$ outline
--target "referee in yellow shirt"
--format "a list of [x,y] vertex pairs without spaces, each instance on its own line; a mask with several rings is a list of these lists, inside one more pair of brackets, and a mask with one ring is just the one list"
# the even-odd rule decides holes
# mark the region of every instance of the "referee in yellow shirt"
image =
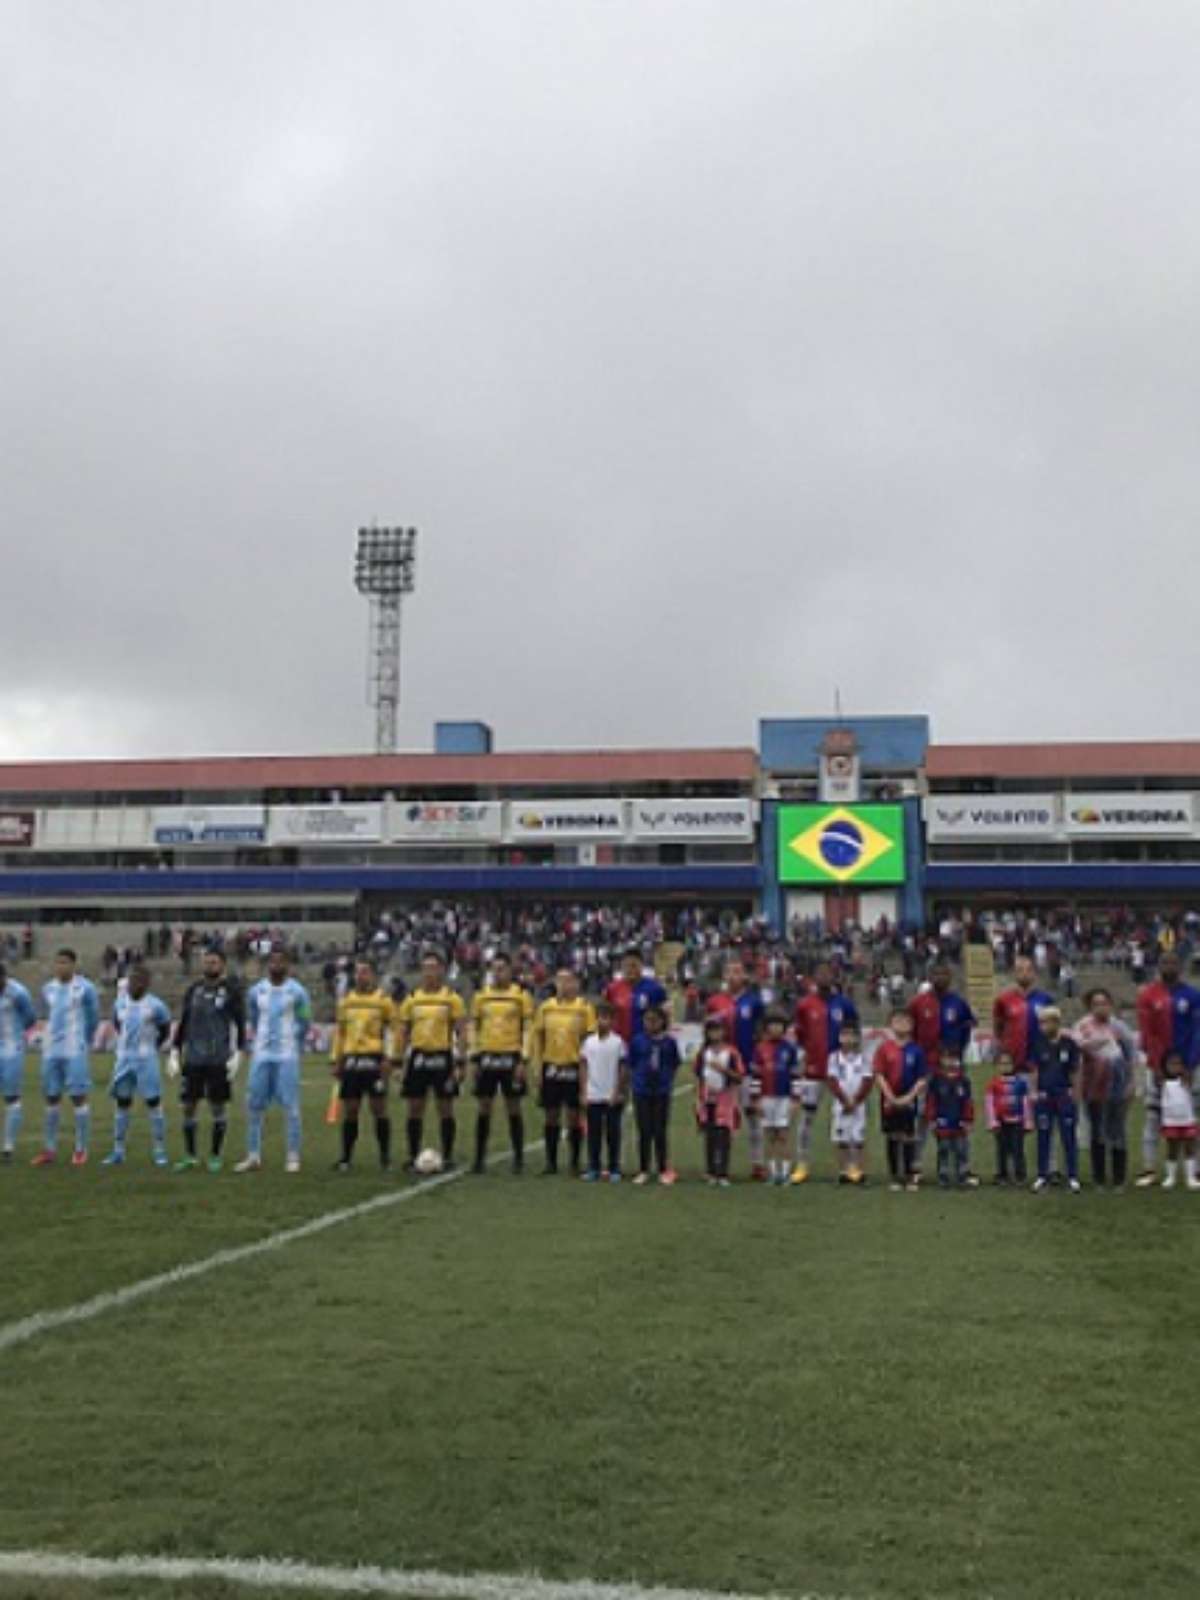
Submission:
[[524,1171],[524,1127],[520,1102],[526,1091],[526,1067],[533,1016],[533,1003],[529,992],[514,982],[511,959],[505,954],[496,954],[491,965],[490,983],[475,994],[472,1005],[472,1048],[475,1066],[475,1090],[478,1100],[474,1173],[485,1172],[492,1111],[496,1092],[503,1094],[509,1119],[514,1175]]
[[533,1059],[540,1068],[540,1103],[545,1114],[544,1133],[547,1175],[557,1174],[562,1115],[566,1112],[571,1172],[576,1176],[579,1171],[584,1125],[580,1099],[582,1043],[596,1028],[596,1013],[591,1003],[580,995],[579,978],[573,970],[563,967],[555,974],[555,994],[537,1009],[533,1034]]
[[394,1000],[380,987],[374,962],[361,956],[355,964],[354,987],[338,1002],[333,1042],[332,1069],[339,1083],[339,1097],[341,1104],[341,1155],[336,1170],[349,1172],[358,1135],[362,1097],[368,1098],[374,1120],[381,1168],[390,1169],[391,1124],[386,1105],[391,1064],[388,1050],[395,1023]]

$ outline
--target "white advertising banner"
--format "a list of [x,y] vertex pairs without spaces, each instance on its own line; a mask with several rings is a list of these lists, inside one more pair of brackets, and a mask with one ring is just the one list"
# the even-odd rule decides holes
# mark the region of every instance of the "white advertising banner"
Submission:
[[928,838],[933,842],[953,842],[959,840],[1025,841],[1054,839],[1060,832],[1059,797],[1053,794],[1033,794],[975,795],[937,794],[927,797],[924,808]]
[[355,803],[283,807],[272,807],[269,816],[268,840],[273,845],[378,843],[383,837],[383,808],[380,802]]
[[1190,837],[1195,831],[1192,793],[1115,793],[1064,795],[1063,800],[1066,832],[1073,838],[1106,837],[1149,838]]
[[389,835],[392,840],[409,844],[476,843],[498,843],[503,838],[503,805],[499,802],[416,800],[393,802]]
[[680,840],[689,838],[704,841],[748,841],[754,839],[754,819],[753,802],[746,799],[715,799],[633,800],[629,802],[631,836],[640,841],[657,839]]
[[181,806],[155,809],[153,813],[153,843],[162,846],[191,846],[249,844],[265,844],[267,835],[266,809],[261,806]]
[[549,842],[555,840],[605,839],[620,840],[625,832],[624,803],[620,800],[586,798],[545,801],[514,801],[509,803],[507,837],[514,842]]

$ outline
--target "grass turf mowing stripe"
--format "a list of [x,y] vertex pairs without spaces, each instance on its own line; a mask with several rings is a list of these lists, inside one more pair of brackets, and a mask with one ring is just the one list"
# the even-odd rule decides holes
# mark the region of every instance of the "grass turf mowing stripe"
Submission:
[[[105,1291],[75,1305],[37,1313],[0,1327],[0,1354],[52,1331],[90,1320],[215,1271],[272,1252],[374,1212],[403,1204],[463,1178],[469,1169],[463,1168],[425,1180],[412,1188],[376,1196],[370,1200],[322,1214],[306,1222],[242,1246],[231,1247],[111,1291]],[[511,1157],[513,1153],[510,1146],[488,1157],[489,1167]],[[675,1088],[675,1097],[687,1091],[688,1084]]]
[[[587,1580],[554,1581],[531,1575],[463,1574],[371,1567],[328,1567],[284,1560],[126,1556],[103,1558],[60,1552],[0,1551],[0,1577],[61,1581],[159,1580],[169,1582],[219,1580],[252,1588],[320,1592],[331,1594],[407,1597],[411,1600],[751,1600],[724,1592],[594,1582]],[[809,1594],[797,1596],[797,1600],[835,1600]]]

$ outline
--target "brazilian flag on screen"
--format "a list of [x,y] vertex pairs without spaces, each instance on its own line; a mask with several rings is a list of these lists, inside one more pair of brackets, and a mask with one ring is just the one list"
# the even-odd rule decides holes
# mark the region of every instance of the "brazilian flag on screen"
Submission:
[[778,812],[778,873],[781,884],[903,884],[905,875],[903,807],[896,805],[807,805],[782,805]]

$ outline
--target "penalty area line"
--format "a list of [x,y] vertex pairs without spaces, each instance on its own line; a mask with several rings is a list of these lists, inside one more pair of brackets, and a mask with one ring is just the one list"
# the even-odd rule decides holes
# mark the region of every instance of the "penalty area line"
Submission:
[[[581,1580],[550,1580],[535,1575],[461,1574],[367,1566],[349,1567],[319,1566],[291,1560],[128,1556],[102,1558],[63,1552],[19,1550],[0,1553],[0,1577],[55,1581],[109,1582],[116,1579],[176,1582],[219,1580],[253,1589],[275,1589],[343,1595],[407,1597],[411,1600],[751,1600],[724,1592]],[[796,1600],[836,1600],[807,1593]]]

